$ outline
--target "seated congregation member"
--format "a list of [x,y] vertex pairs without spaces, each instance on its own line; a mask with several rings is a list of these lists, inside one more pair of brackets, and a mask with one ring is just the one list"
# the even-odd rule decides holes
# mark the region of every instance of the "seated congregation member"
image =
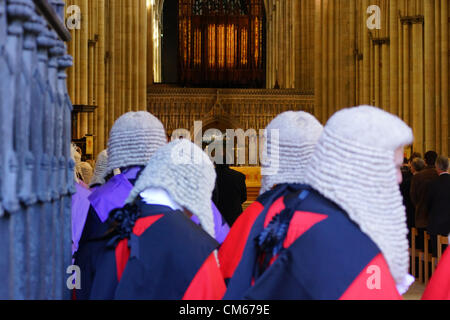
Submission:
[[[96,272],[96,260],[107,243],[110,226],[106,222],[112,210],[123,206],[139,174],[157,149],[167,143],[165,130],[161,122],[148,112],[128,112],[117,119],[110,131],[107,152],[108,156],[105,183],[94,191],[89,197],[91,207],[84,225],[80,227],[83,230],[78,251],[75,257],[75,264],[81,268],[81,289],[76,291],[76,299],[89,299],[91,286]],[[119,168],[121,173],[113,176],[113,172]]]
[[308,185],[277,200],[270,208],[266,216],[258,218],[264,223],[264,230],[254,239],[249,239],[246,245],[245,254],[228,286],[225,299],[254,299],[258,300],[275,299],[324,300],[347,299],[400,299],[414,279],[408,275],[409,259],[405,210],[399,188],[404,146],[410,144],[413,138],[411,129],[397,117],[373,107],[362,106],[342,110],[333,115],[327,123],[309,164],[306,169],[305,178]]
[[[111,212],[111,218],[116,225],[115,231],[116,237],[109,243],[110,248],[99,260],[98,269],[103,271],[97,274],[93,284],[91,299],[119,299],[174,300],[187,299],[192,300],[221,299],[225,291],[225,285],[217,261],[217,248],[219,244],[215,239],[214,222],[211,204],[211,199],[216,177],[213,165],[208,156],[198,147],[187,140],[175,140],[157,151],[151,159],[139,178],[129,196],[125,207]],[[190,219],[193,214],[200,220],[201,228]]]
[[226,280],[231,278],[243,254],[246,241],[255,236],[256,229],[250,234],[253,225],[260,214],[265,214],[273,202],[291,190],[295,190],[298,184],[304,183],[304,173],[317,142],[323,130],[323,126],[311,114],[301,111],[297,112],[289,111],[281,114],[271,121],[267,127],[265,133],[264,145],[267,156],[262,162],[262,176],[260,196],[242,213],[233,226],[227,238],[219,250],[219,257],[222,274]]
[[94,191],[104,184],[105,184],[105,178],[107,167],[107,161],[108,159],[107,154],[107,150],[104,150],[98,154],[97,159],[95,166],[94,173],[89,186],[91,191]]

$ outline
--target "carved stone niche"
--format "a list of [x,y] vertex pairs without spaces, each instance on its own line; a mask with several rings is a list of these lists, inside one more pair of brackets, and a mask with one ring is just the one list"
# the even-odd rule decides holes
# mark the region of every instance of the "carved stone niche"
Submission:
[[[191,133],[192,141],[202,141],[202,135],[209,129],[216,129],[224,134],[227,129],[241,129],[245,132],[251,130],[259,134],[259,129],[264,129],[275,116],[282,112],[290,110],[297,111],[302,110],[314,114],[314,97],[294,89],[273,90],[269,89],[221,89],[199,88],[176,88],[155,86],[150,88],[148,92],[148,111],[158,117],[164,125],[170,138],[174,130],[183,128]],[[244,151],[249,154],[248,148]]]

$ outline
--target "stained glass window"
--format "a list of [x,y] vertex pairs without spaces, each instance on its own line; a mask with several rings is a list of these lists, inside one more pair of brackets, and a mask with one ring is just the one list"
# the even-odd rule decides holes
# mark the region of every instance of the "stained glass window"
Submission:
[[244,87],[264,87],[265,82],[264,47],[265,22],[263,0],[179,0],[179,40],[180,82],[185,86]]

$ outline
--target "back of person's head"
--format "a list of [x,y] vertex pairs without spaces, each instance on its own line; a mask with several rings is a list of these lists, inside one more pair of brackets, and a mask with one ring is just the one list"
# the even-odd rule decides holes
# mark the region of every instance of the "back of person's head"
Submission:
[[93,175],[93,169],[91,165],[87,162],[84,161],[77,164],[77,169],[81,176],[82,181],[87,185],[89,185]]
[[213,143],[215,147],[211,154],[213,158],[212,160],[216,168],[219,169],[229,168],[231,163],[233,162],[234,153],[234,149],[232,148],[227,148],[228,142],[227,144],[227,139],[228,138],[224,137]]
[[403,147],[411,144],[413,140],[412,130],[399,118],[378,108],[367,106],[362,106],[340,110],[332,116],[324,127],[324,131],[318,142],[310,164],[306,171],[307,183],[324,196],[342,208],[353,222],[377,244],[387,261],[391,272],[397,284],[403,282],[408,273],[409,263],[407,229],[403,200],[399,186],[400,169],[403,158]]
[[448,157],[442,155],[438,157],[436,161],[436,167],[439,171],[444,172],[448,172],[449,166],[449,161]]
[[111,129],[109,138],[107,151],[108,155],[108,162],[107,169],[105,176],[111,174],[115,169],[124,168],[132,166],[145,166],[155,151],[160,147],[167,143],[166,133],[161,121],[151,114],[144,111],[138,112],[129,112],[118,118]]
[[410,157],[409,160],[411,162],[416,158],[422,158],[422,157],[421,153],[415,152],[413,152]]
[[72,159],[74,160],[75,164],[79,164],[82,160],[81,149],[74,144],[72,144],[71,153]]
[[81,156],[79,152],[77,151],[77,147],[76,145],[72,143],[71,146],[71,157],[74,163],[74,181],[78,183],[81,177],[81,173],[77,171],[80,169],[76,166],[81,162]]
[[102,150],[97,157],[97,161],[96,162],[93,176],[90,182],[90,186],[99,185],[103,185],[105,182],[105,176],[107,168],[107,160],[108,162],[107,150]]
[[419,158],[414,158],[411,163],[411,168],[415,171],[413,172],[418,172],[422,171],[425,167],[425,161],[423,159]]
[[177,204],[197,216],[203,229],[215,239],[213,211],[211,205],[212,192],[215,186],[216,173],[212,162],[208,156],[200,147],[185,139],[181,140],[175,140],[157,150],[148,163],[136,182],[135,186],[130,193],[127,203],[131,204],[138,198],[139,194],[147,189],[156,188],[164,189]]
[[261,171],[262,178],[261,183],[261,194],[269,190],[275,185],[286,183],[293,183],[300,184],[305,183],[305,170],[308,165],[315,148],[317,142],[323,131],[323,127],[317,119],[312,115],[306,112],[300,111],[288,111],[280,114],[271,121],[266,128],[265,133],[264,153]]
[[435,166],[436,160],[438,156],[438,154],[434,151],[429,151],[425,153],[424,159],[427,166]]

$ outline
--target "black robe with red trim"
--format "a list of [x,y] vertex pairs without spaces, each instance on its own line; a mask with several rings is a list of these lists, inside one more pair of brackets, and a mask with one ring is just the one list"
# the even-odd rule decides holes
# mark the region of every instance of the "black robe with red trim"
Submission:
[[222,244],[219,250],[220,269],[227,284],[230,278],[231,279],[240,261],[251,230],[255,222],[259,215],[267,213],[267,210],[273,202],[280,197],[288,193],[299,189],[302,185],[290,184],[281,184],[259,196],[238,218],[230,230],[225,240]]
[[306,188],[308,196],[296,207],[283,243],[284,250],[272,259],[270,265],[259,277],[255,278],[258,260],[258,249],[255,239],[269,224],[273,217],[285,209],[285,196],[276,200],[265,215],[261,214],[257,217],[250,231],[242,257],[229,283],[224,299],[237,300],[241,299],[268,300],[313,300],[362,299],[366,300],[379,299],[401,299],[386,261],[375,243],[352,222],[343,210],[310,188]]
[[121,240],[114,249],[108,250],[99,260],[97,269],[103,271],[96,274],[91,293],[91,299],[150,300],[217,300],[222,298],[226,288],[219,268],[214,253],[219,244],[202,229],[194,223],[181,211],[174,211],[168,207],[156,205],[148,205],[140,201],[138,205],[140,216],[135,223],[129,239]]
[[[80,268],[81,278],[81,289],[75,290],[72,300],[88,300],[91,294],[91,287],[97,271],[96,267],[98,258],[105,251],[106,245],[110,239],[110,234],[111,226],[108,220],[102,222],[97,211],[91,203],[81,237],[78,250],[74,256],[74,263]],[[102,186],[98,187],[91,195],[105,203],[109,204],[114,203],[119,198],[124,202],[135,183],[137,178],[132,175],[138,175],[142,168],[138,166],[134,167],[122,168],[122,172],[129,170],[133,171],[129,177],[125,174],[120,175],[121,179],[117,176],[110,179]],[[104,210],[107,216],[109,210]],[[104,208],[109,205],[103,205]]]

